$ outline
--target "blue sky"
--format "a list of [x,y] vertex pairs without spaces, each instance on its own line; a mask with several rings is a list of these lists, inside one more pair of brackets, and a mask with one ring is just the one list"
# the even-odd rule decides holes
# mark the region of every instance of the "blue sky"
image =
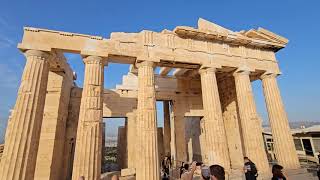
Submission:
[[[17,43],[22,39],[23,26],[28,26],[109,37],[111,32],[138,32],[144,29],[159,31],[166,29],[172,29],[177,25],[196,26],[198,17],[202,17],[234,31],[262,27],[284,36],[290,40],[288,46],[277,54],[281,69],[283,73],[279,78],[279,83],[286,108],[290,121],[320,121],[320,115],[320,93],[319,73],[320,61],[319,56],[320,48],[319,44],[320,38],[318,34],[320,30],[320,1],[314,0],[302,1],[298,0],[240,1],[235,0],[223,1],[182,0],[134,1],[113,0],[105,1],[62,1],[58,0],[50,1],[38,1],[30,0],[26,1],[8,0],[1,0],[0,5],[0,108],[0,137],[5,127],[9,109],[13,108],[19,83],[25,62],[24,58],[16,48]],[[112,64],[106,68],[105,87],[111,88],[121,81],[121,76],[127,72],[128,65],[116,65]],[[257,107],[263,119],[267,121],[267,115],[265,107],[261,83],[257,81],[253,83]],[[68,54],[69,62],[78,75],[77,83],[82,86],[83,72],[83,65],[79,56]]]

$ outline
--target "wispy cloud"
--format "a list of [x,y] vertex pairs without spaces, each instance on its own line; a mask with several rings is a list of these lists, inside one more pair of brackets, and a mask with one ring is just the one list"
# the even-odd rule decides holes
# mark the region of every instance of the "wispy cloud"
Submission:
[[[16,43],[15,42],[13,36],[12,38],[12,33],[14,30],[14,26],[10,23],[9,22],[4,16],[0,16],[0,50],[3,49],[7,48],[14,47]],[[11,33],[11,37],[10,35]]]
[[10,29],[11,28],[10,24],[9,24],[7,19],[5,17],[1,16],[0,17],[0,26],[1,28]]
[[12,47],[14,47],[16,43],[13,41],[15,40],[13,40],[8,37],[7,37],[0,35],[0,49]]
[[19,74],[20,69],[19,68],[16,72],[14,69],[14,67],[10,67],[9,65],[5,64],[0,64],[0,87],[3,88],[12,88],[14,89],[18,87],[18,85],[20,78]]

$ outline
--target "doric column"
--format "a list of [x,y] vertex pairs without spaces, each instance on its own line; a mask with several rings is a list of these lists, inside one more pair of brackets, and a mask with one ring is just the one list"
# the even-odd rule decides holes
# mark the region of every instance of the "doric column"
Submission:
[[135,160],[137,160],[136,171],[136,179],[143,180],[158,180],[160,179],[158,151],[157,136],[156,106],[155,91],[155,86],[154,73],[153,62],[144,61],[136,65],[138,68],[138,100],[137,119],[136,123],[137,127],[137,133],[138,145],[137,152],[139,152],[139,157]]
[[164,130],[163,135],[165,156],[170,156],[170,141],[171,137],[170,132],[171,132],[170,127],[170,114],[169,105],[169,101],[163,101],[164,118]]
[[20,85],[16,102],[12,116],[11,121],[10,135],[6,138],[5,147],[0,166],[0,180],[30,180],[34,179],[34,174],[36,162],[39,140],[41,124],[42,124],[43,114],[49,70],[49,54],[36,50],[29,50],[25,52],[26,59],[27,59]]
[[224,124],[222,116],[221,106],[220,102],[218,89],[215,71],[215,68],[209,68],[207,69],[201,69],[200,72],[201,79],[202,95],[204,114],[203,124],[204,126],[204,131],[206,142],[206,153],[207,151],[205,162],[209,165],[218,164],[224,167],[228,172],[230,169],[230,162],[226,136]]
[[257,112],[251,85],[250,77],[249,76],[250,72],[246,70],[242,71],[236,71],[234,74],[235,81],[239,112],[241,129],[242,134],[243,142],[244,155],[253,161],[257,166],[260,172],[265,174],[269,172],[269,167],[267,158],[263,142],[262,129],[259,125],[259,120]]
[[104,92],[104,65],[103,58],[95,56],[89,56],[84,58],[85,68],[85,75],[83,85],[83,89],[81,102],[79,119],[77,136],[75,153],[73,169],[73,175],[72,180],[78,180],[80,176],[84,176],[86,180],[96,180],[100,179],[101,169],[101,154],[102,132],[103,90]]
[[289,125],[287,117],[282,100],[278,86],[276,78],[277,74],[265,74],[261,76],[266,104],[273,136],[274,146],[276,157],[279,163],[287,169],[296,169],[300,167],[299,161],[297,155],[294,144]]

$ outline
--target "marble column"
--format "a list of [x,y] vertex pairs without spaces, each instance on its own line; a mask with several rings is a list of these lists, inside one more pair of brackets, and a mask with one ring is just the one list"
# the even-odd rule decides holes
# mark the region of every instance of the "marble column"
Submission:
[[265,74],[261,76],[266,104],[270,122],[272,133],[274,145],[275,153],[278,163],[282,165],[285,169],[295,169],[300,168],[299,160],[298,159],[290,129],[287,116],[285,110],[280,93],[277,82],[276,78],[277,74]]
[[137,160],[136,169],[136,179],[143,180],[160,180],[159,161],[158,153],[157,134],[156,106],[155,92],[155,88],[154,71],[153,62],[145,61],[137,64],[138,70],[138,98],[137,119],[136,123],[137,127],[137,138],[138,142],[137,147],[137,152],[139,152],[139,157],[135,160]]
[[171,137],[170,132],[171,132],[170,127],[170,114],[169,105],[169,101],[163,101],[164,118],[164,130],[163,135],[165,156],[170,156],[170,141]]
[[204,131],[206,142],[206,153],[205,161],[208,165],[217,164],[221,165],[225,168],[227,172],[230,170],[230,162],[226,136],[221,107],[216,77],[216,68],[208,68],[206,69],[201,69],[199,73],[200,73],[201,78],[202,98],[203,102],[204,116],[203,122],[204,128],[203,133]]
[[43,118],[43,114],[49,70],[49,54],[38,50],[26,50],[25,55],[27,60],[22,77],[15,106],[11,119],[10,135],[6,138],[5,147],[1,161],[0,168],[0,180],[30,180],[34,179],[34,174],[40,135],[40,131]]
[[254,162],[261,173],[267,174],[269,171],[269,167],[267,158],[264,146],[262,134],[262,129],[259,125],[259,120],[257,112],[251,85],[250,77],[249,76],[250,72],[245,70],[246,71],[238,71],[234,73],[234,74],[239,111],[241,130],[242,134],[243,142],[244,155],[246,156]]
[[84,58],[85,68],[85,75],[83,85],[83,89],[81,102],[79,119],[75,153],[73,169],[73,173],[72,180],[78,180],[80,176],[84,176],[86,180],[96,180],[100,179],[101,169],[101,158],[102,136],[102,124],[103,102],[104,80],[104,63],[103,58],[95,56],[89,56]]

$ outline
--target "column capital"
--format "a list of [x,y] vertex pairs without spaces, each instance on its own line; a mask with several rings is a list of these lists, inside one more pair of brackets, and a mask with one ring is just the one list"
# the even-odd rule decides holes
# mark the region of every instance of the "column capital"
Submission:
[[137,62],[136,61],[135,66],[138,68],[145,66],[152,67],[154,68],[155,67],[155,63],[152,61],[139,61],[141,62]]
[[105,60],[105,58],[98,56],[88,56],[83,58],[83,62],[86,64],[95,64],[106,65]]
[[50,53],[44,51],[38,50],[28,50],[23,53],[26,57],[33,56],[39,57],[40,59],[44,60],[49,58],[50,57]]
[[272,72],[266,72],[264,73],[260,76],[261,81],[262,80],[268,78],[275,78],[279,75],[281,74],[277,74]]
[[199,73],[200,75],[204,73],[210,72],[214,73],[218,70],[216,68],[212,67],[202,67],[199,69]]
[[238,70],[234,71],[232,75],[235,76],[241,75],[245,75],[249,76],[250,75],[250,71],[246,69],[236,69]]

